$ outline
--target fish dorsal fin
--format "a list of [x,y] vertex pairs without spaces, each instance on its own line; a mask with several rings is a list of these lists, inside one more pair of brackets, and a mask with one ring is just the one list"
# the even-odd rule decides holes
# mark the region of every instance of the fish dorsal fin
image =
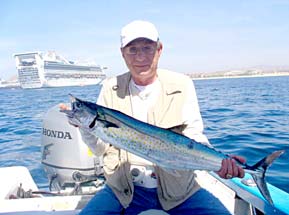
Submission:
[[187,125],[186,124],[182,124],[180,125],[174,126],[166,129],[176,133],[181,134],[182,134],[182,132],[186,129]]

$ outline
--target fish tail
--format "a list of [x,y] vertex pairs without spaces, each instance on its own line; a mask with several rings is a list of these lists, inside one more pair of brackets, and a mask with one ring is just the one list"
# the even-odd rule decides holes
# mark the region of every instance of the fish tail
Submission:
[[269,192],[265,178],[265,174],[267,170],[267,169],[273,162],[276,159],[282,154],[284,153],[284,150],[278,150],[280,151],[276,151],[265,157],[256,163],[255,165],[246,167],[246,169],[251,170],[253,171],[251,172],[252,171],[249,172],[252,176],[259,190],[266,200],[272,205],[273,205],[273,201]]

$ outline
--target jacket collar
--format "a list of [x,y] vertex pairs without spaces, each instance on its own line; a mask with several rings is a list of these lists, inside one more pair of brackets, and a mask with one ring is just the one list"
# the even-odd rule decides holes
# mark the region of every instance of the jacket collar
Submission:
[[[178,84],[167,75],[166,71],[158,69],[157,73],[161,86],[160,98],[158,100],[156,104],[148,114],[148,122],[152,124],[161,125],[164,118],[165,118],[168,111],[173,103],[174,97],[182,92],[182,91]],[[132,109],[129,91],[129,83],[132,78],[130,72],[124,74],[117,77],[117,84],[111,88],[116,91],[117,95],[122,101],[120,107],[117,108],[128,115],[132,115]]]

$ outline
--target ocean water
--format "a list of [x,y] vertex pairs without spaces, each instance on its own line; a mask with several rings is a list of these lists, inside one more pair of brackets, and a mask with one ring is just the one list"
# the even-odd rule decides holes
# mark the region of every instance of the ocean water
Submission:
[[[273,151],[282,149],[287,151],[267,170],[267,181],[272,184],[284,190],[289,192],[289,117],[289,77],[264,77],[260,78],[249,78],[202,80],[194,80],[205,127],[204,131],[213,146],[227,154],[240,155],[246,157],[248,163],[253,164]],[[41,137],[42,119],[48,109],[62,102],[69,102],[68,94],[70,93],[81,98],[92,101],[96,101],[100,88],[99,86],[87,86],[83,87],[72,87],[37,89],[0,89],[0,167],[20,165],[28,167],[39,188],[48,188],[48,182],[41,164]]]

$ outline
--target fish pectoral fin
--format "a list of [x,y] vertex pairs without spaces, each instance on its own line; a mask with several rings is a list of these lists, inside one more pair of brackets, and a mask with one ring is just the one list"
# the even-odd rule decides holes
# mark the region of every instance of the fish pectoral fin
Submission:
[[119,126],[118,125],[107,120],[104,114],[101,114],[103,113],[99,111],[99,113],[98,111],[94,119],[89,126],[89,128],[93,128],[95,126],[96,122],[97,121],[102,124],[104,128],[111,128],[109,127],[119,128]]
[[116,124],[112,123],[108,121],[103,120],[102,122],[105,128],[111,128],[109,127],[118,128],[120,127]]
[[95,125],[97,120],[99,122],[103,125],[104,128],[114,127],[115,128],[119,128],[119,126],[111,122],[104,120],[98,118],[100,117],[96,116],[91,123],[90,122],[89,128],[93,128]]
[[181,134],[182,134],[182,132],[186,129],[187,125],[186,124],[182,124],[180,125],[174,126],[166,129],[176,133]]

